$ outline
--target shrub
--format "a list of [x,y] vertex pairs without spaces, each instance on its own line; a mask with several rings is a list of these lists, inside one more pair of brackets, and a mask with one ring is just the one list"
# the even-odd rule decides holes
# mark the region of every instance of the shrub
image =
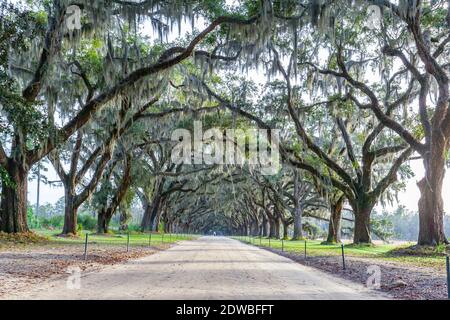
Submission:
[[49,218],[43,218],[41,222],[42,227],[47,228],[62,228],[64,223],[64,216],[62,215],[56,215]]
[[32,209],[33,208],[28,208],[27,211],[27,222],[28,226],[32,229],[36,229],[41,227],[41,223],[39,218],[35,215]]
[[78,226],[80,226],[85,230],[92,230],[96,229],[97,225],[97,221],[96,218],[91,215],[86,214],[82,214],[78,216]]
[[128,224],[128,229],[126,230],[130,231],[141,232],[142,230],[141,231],[141,226],[138,224],[137,224],[132,223]]

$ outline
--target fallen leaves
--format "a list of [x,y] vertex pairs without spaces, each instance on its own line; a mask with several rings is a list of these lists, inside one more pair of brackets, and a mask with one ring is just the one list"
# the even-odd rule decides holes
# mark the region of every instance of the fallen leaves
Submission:
[[346,270],[342,270],[342,263],[339,257],[322,256],[318,257],[317,256],[304,258],[304,256],[293,253],[287,253],[272,249],[267,249],[273,252],[286,256],[302,264],[316,268],[340,277],[360,283],[365,285],[369,275],[367,272],[369,266],[376,265],[380,267],[381,271],[381,290],[388,293],[396,299],[415,300],[424,300],[447,299],[447,284],[445,274],[433,268],[426,268],[412,267],[412,265],[395,263],[374,258],[346,257]]
[[[35,238],[35,234],[15,236],[11,237],[8,235],[6,241],[4,234],[0,234],[1,239],[9,243],[8,249],[3,249],[0,253],[0,292],[0,297],[6,294],[12,294],[19,293],[23,290],[27,290],[31,286],[56,277],[60,277],[66,274],[68,267],[78,266],[82,271],[92,271],[100,269],[106,265],[111,265],[148,255],[171,246],[167,244],[157,247],[132,246],[129,252],[126,251],[126,247],[122,246],[98,244],[90,244],[88,252],[88,260],[83,260],[84,246],[79,244],[61,244],[49,243],[38,238]],[[32,246],[11,246],[11,241],[18,241],[14,243],[24,243],[20,241],[29,241],[27,239],[32,240],[36,240]]]

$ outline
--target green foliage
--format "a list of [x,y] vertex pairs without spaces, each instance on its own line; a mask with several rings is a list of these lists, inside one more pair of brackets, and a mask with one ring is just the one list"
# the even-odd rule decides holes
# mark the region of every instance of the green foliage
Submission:
[[64,221],[64,215],[56,215],[49,218],[42,218],[41,225],[44,228],[60,229],[63,227]]
[[140,225],[139,224],[131,223],[129,224],[128,225],[128,231],[141,232],[142,230]]
[[307,234],[307,238],[312,239],[318,239],[316,238],[321,237],[325,234],[324,233],[320,227],[310,222],[305,222],[303,225],[303,229]]
[[20,128],[24,134],[26,145],[30,148],[39,143],[46,135],[49,129],[45,119],[46,116],[42,105],[36,104],[30,104],[23,99],[18,83],[9,75],[9,62],[10,46],[13,45],[16,50],[26,51],[29,44],[27,39],[33,37],[42,32],[42,20],[46,17],[42,17],[39,13],[35,14],[27,11],[21,11],[13,7],[6,5],[6,9],[3,9],[0,19],[0,108],[2,115],[0,118],[0,133],[10,135],[14,133],[15,128]]
[[379,218],[375,216],[371,218],[371,223],[370,228],[372,233],[373,232],[379,239],[383,240],[387,240],[393,237],[394,234],[392,222],[385,218]]
[[40,228],[41,226],[41,222],[39,218],[35,215],[32,209],[32,208],[29,207],[27,210],[27,220],[28,226],[32,229]]
[[80,214],[78,217],[78,225],[80,228],[81,226],[83,230],[95,230],[97,226],[97,222],[96,218],[91,215],[87,214]]
[[13,180],[12,181],[7,171],[4,167],[0,167],[0,178],[3,185],[3,186],[7,187],[11,187],[11,188],[15,186],[15,184]]

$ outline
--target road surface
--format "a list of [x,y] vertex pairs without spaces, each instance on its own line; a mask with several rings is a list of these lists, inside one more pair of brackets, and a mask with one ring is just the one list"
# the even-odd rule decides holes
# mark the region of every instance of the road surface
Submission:
[[[244,244],[235,240],[223,237],[203,237],[194,241],[183,241],[167,250],[122,264],[111,266],[96,272],[82,274],[79,283],[81,288],[77,289],[77,281],[68,282],[67,278],[51,281],[15,298],[26,299],[387,299],[387,296],[359,285],[302,265],[291,260],[268,251]],[[68,283],[73,285],[68,287]]]

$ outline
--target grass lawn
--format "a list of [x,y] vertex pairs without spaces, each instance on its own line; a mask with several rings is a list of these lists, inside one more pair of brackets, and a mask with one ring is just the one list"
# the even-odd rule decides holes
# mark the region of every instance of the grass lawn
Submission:
[[[84,243],[86,234],[88,234],[88,242],[90,243],[110,245],[122,245],[126,246],[128,241],[128,233],[113,233],[102,235],[95,234],[94,232],[88,231],[83,231],[76,237],[58,237],[59,231],[55,230],[38,229],[32,231],[42,236],[48,237],[50,241],[63,244],[66,243],[70,244],[79,243]],[[134,232],[130,232],[129,239],[129,246],[140,246],[157,245],[165,243],[173,243],[182,240],[187,240],[195,238],[195,235],[180,234],[140,233]]]
[[[344,244],[345,256],[381,260],[405,264],[416,267],[429,267],[437,269],[441,271],[445,269],[446,264],[445,259],[444,247],[432,248],[423,248],[419,250],[409,249],[416,243],[410,242],[411,243],[393,244],[361,245]],[[268,247],[300,255],[305,255],[305,241],[280,240],[254,237],[232,237],[238,240],[257,246]],[[324,244],[320,241],[314,240],[306,240],[306,252],[307,256],[340,256],[342,253],[341,244]]]

